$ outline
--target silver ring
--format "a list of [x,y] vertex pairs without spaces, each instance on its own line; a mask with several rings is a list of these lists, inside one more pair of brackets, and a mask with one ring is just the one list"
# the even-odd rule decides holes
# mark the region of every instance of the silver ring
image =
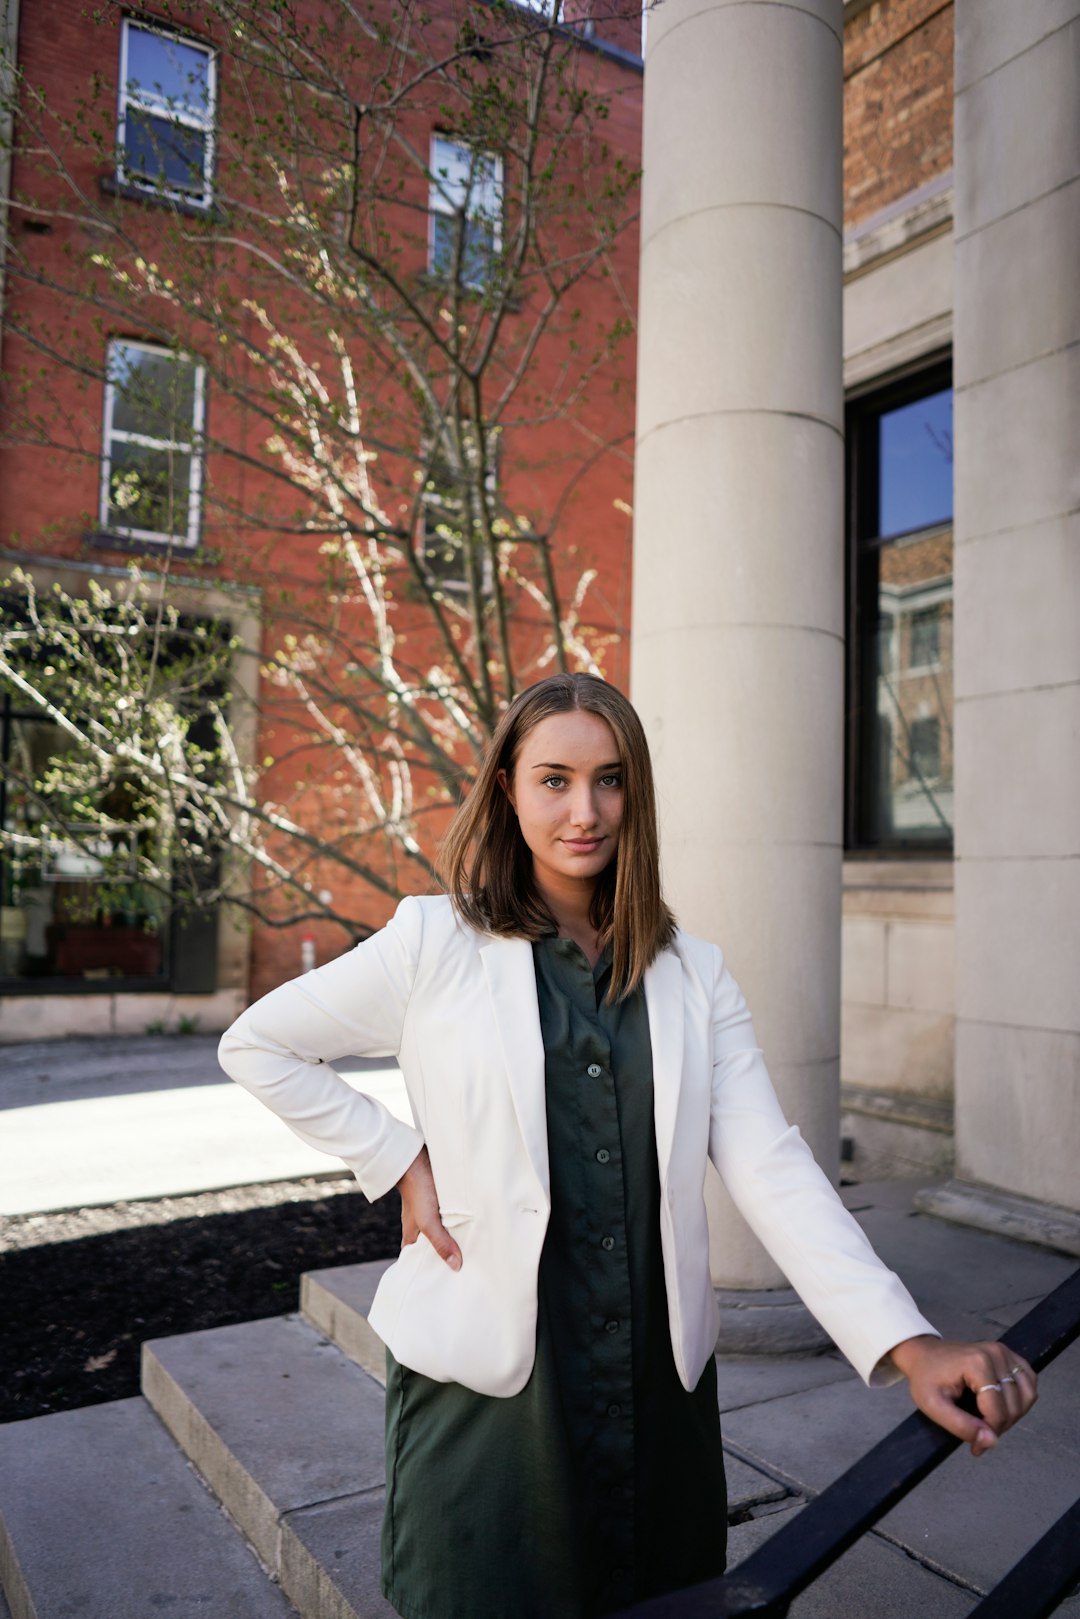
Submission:
[[1009,1376],[1014,1380],[1024,1369],[1018,1365],[1011,1368]]
[[977,1390],[978,1394],[990,1391],[1001,1393],[1001,1384],[996,1382],[984,1385]]
[[1000,1381],[1003,1386],[1005,1383],[1016,1384],[1016,1379],[1012,1374],[1007,1374],[1002,1376]]

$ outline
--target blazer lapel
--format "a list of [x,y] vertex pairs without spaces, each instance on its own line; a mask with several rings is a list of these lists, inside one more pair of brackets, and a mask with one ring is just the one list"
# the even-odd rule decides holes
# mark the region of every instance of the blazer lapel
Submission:
[[532,949],[529,940],[498,937],[489,939],[480,950],[511,1093],[526,1150],[545,1197],[550,1201],[544,1058]]
[[684,1033],[683,975],[681,960],[671,948],[663,950],[646,971],[644,985],[653,1062],[654,1110],[659,1174],[661,1185],[666,1183],[675,1128],[682,1073]]

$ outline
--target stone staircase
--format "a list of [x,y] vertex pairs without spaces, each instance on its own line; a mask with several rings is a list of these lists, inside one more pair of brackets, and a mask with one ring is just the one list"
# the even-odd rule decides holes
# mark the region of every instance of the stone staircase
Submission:
[[[0,1619],[293,1619],[396,1619],[379,1590],[379,1541],[384,1485],[382,1344],[367,1323],[367,1312],[385,1262],[311,1272],[302,1278],[300,1313],[149,1341],[143,1345],[141,1397],[0,1426],[0,1587]],[[792,1491],[730,1453],[727,1464],[731,1521],[792,1502]]]
[[181,1335],[143,1344],[142,1397],[0,1426],[0,1586],[0,1619],[205,1619],[393,1619],[379,1589],[379,1542],[383,1489],[382,1347],[365,1315],[384,1263],[315,1272],[303,1278],[300,1314]]

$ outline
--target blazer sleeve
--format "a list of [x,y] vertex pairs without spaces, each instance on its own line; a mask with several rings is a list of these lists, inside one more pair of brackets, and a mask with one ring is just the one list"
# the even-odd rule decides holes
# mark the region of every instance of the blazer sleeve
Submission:
[[224,1071],[278,1115],[307,1144],[344,1160],[369,1199],[375,1200],[393,1187],[424,1145],[421,1133],[393,1116],[382,1104],[352,1087],[328,1064],[347,1055],[392,1056],[398,1053],[422,938],[423,912],[418,900],[405,898],[386,927],[338,959],[277,988],[248,1008],[222,1036],[218,1056]]
[[829,1335],[870,1387],[897,1382],[902,1375],[886,1356],[897,1343],[920,1334],[940,1335],[921,1313],[899,1278],[878,1258],[865,1235],[814,1158],[797,1127],[788,1124],[771,1083],[744,998],[717,949],[713,993],[713,1072],[709,1154],[741,1215]]

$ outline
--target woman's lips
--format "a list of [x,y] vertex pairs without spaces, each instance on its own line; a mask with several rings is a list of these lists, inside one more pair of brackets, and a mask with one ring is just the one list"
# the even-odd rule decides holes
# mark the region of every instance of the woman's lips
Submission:
[[566,839],[562,840],[564,844],[571,852],[584,853],[589,853],[596,849],[603,841],[602,837],[588,839]]

